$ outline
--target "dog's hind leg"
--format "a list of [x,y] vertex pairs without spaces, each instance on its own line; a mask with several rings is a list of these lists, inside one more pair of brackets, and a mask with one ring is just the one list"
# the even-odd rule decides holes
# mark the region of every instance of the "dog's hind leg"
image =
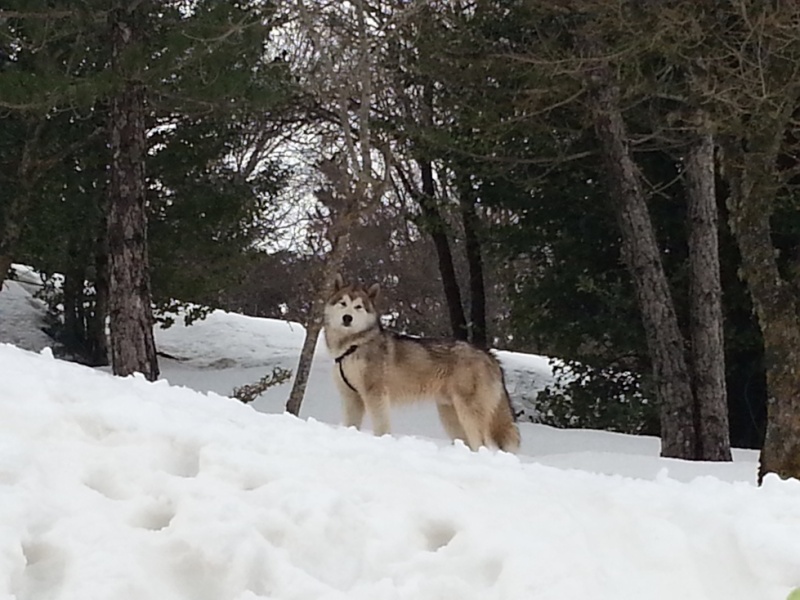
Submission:
[[476,412],[469,402],[460,397],[455,397],[453,400],[454,409],[461,427],[465,435],[467,445],[472,451],[477,451],[480,446],[485,444],[484,420],[480,414]]
[[451,440],[460,440],[466,443],[467,439],[466,435],[453,405],[437,404],[437,408],[441,422],[446,432],[449,436]]
[[519,430],[514,420],[513,410],[506,390],[503,388],[492,416],[489,436],[494,442],[498,448],[507,452],[515,452],[519,449],[521,440]]

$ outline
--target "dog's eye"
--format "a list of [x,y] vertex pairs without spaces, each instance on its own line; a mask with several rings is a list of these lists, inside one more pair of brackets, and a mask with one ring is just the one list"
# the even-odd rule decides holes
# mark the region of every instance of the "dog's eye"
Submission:
[[345,307],[347,306],[346,302],[342,301],[339,304],[340,306]]
[[362,310],[363,308],[363,306],[361,305],[358,305],[354,306],[354,309],[357,310]]

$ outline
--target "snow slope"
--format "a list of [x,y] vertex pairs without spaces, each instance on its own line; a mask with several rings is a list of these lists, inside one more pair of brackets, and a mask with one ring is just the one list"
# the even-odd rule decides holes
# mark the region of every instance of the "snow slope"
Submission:
[[0,535],[0,597],[22,599],[308,599],[537,599],[592,598],[598,600],[683,599],[782,600],[800,580],[800,482],[769,479],[762,488],[706,477],[684,484],[662,476],[653,481],[554,468],[525,462],[504,453],[468,451],[463,445],[445,447],[412,437],[377,438],[315,421],[260,413],[233,400],[133,378],[123,379],[5,345],[0,346]]
[[[296,323],[254,318],[215,310],[207,319],[186,328],[181,322],[166,330],[156,330],[157,347],[180,360],[164,359],[160,361],[163,376],[172,383],[201,391],[229,395],[235,386],[256,381],[275,365],[294,370],[304,336],[303,327]],[[523,434],[522,452],[528,460],[564,468],[578,468],[594,472],[653,479],[665,470],[671,478],[687,481],[702,475],[713,474],[727,480],[755,482],[757,453],[745,450],[735,450],[736,462],[719,464],[687,462],[658,458],[660,443],[657,438],[641,436],[635,437],[599,431],[563,430],[527,423],[519,423]],[[341,423],[340,403],[332,382],[332,360],[320,338],[300,415],[333,424]],[[498,351],[498,356],[505,368],[511,394],[532,397],[552,379],[552,373],[545,357]],[[392,429],[395,434],[432,438],[444,446],[447,437],[440,424],[434,407],[427,405],[398,408],[393,412]],[[252,405],[261,412],[283,413],[291,381],[269,390]]]
[[44,316],[46,312],[45,302],[33,297],[32,292],[16,281],[4,281],[0,288],[0,341],[14,344],[27,349],[38,351],[52,344],[51,338],[44,333],[41,328],[45,326]]

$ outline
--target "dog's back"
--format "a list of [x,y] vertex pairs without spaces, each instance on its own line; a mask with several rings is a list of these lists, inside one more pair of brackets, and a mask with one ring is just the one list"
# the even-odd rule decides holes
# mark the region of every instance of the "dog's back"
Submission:
[[519,448],[520,440],[504,381],[502,368],[494,356],[464,341],[422,339],[394,334],[396,353],[394,360],[390,360],[387,373],[392,381],[392,390],[397,392],[397,401],[413,400],[420,397],[430,397],[436,401],[442,421],[452,438],[463,440],[474,449],[481,445],[492,445],[509,452]]

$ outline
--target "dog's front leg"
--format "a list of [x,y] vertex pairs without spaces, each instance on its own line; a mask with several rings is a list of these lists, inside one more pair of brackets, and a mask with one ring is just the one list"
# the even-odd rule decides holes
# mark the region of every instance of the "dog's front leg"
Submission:
[[344,418],[344,425],[347,427],[355,427],[360,430],[362,425],[365,412],[365,408],[364,403],[358,394],[349,390],[342,393],[342,399]]
[[379,436],[390,434],[390,405],[388,397],[382,393],[371,398],[367,403],[367,410],[370,416],[374,435]]

